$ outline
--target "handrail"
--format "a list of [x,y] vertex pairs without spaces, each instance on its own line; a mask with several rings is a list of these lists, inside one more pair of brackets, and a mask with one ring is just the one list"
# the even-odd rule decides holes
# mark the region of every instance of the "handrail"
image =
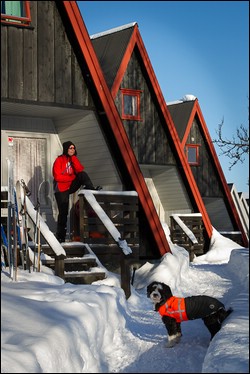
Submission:
[[[44,238],[48,244],[50,246],[57,256],[65,256],[66,258],[66,253],[64,249],[60,243],[54,235],[49,228],[41,215],[40,216],[40,231]],[[27,212],[29,216],[33,222],[34,224],[36,221],[36,217],[37,211],[36,211],[34,206],[28,197],[27,195],[26,198],[26,206]]]
[[[198,244],[198,240],[197,239],[193,233],[188,227],[179,217],[183,215],[173,214],[171,215],[176,222],[182,229],[184,232],[188,237],[193,244]],[[188,216],[192,217],[194,215],[192,214],[186,214],[182,216]],[[199,215],[201,216],[200,213]]]
[[[126,240],[122,240],[120,232],[117,229],[111,220],[102,208],[95,198],[95,197],[92,190],[81,190],[78,194],[78,195],[83,194],[88,203],[89,203],[104,225],[113,238],[117,244],[122,250],[125,255],[128,255],[132,253],[132,250],[128,245]],[[125,193],[128,195],[133,196],[137,195],[135,191]],[[113,193],[109,191],[109,195],[113,194],[114,196],[114,191]],[[122,194],[117,192],[116,192],[116,194]],[[97,190],[93,192],[97,193]],[[107,190],[106,193],[107,195]]]

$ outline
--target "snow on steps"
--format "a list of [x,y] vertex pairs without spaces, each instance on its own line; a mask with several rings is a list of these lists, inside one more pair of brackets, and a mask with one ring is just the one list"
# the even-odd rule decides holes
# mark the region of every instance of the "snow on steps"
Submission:
[[[42,235],[48,244],[42,245],[41,252],[41,261],[43,265],[53,268],[56,274],[61,277],[67,282],[78,284],[90,284],[98,280],[106,278],[106,274],[105,269],[99,261],[94,253],[88,245],[80,242],[59,243],[59,242],[55,236],[50,230],[42,216],[40,216],[40,230]],[[34,223],[36,222],[36,216],[37,212],[34,206],[28,197],[26,195],[26,207],[29,216]]]
[[[106,270],[100,262],[97,257],[88,245],[84,243],[80,242],[66,242],[61,244],[64,249],[66,254],[66,258],[62,259],[64,266],[63,274],[61,277],[67,282],[78,284],[91,284],[92,282],[106,278]],[[41,260],[42,264],[51,268],[54,270],[55,268],[55,254],[49,245],[42,245],[41,254]]]

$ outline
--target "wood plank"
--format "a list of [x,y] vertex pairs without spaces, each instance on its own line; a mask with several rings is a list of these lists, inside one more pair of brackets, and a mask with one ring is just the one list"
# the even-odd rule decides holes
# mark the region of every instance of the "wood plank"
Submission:
[[3,27],[1,24],[1,97],[3,98],[7,98],[8,96],[8,46],[7,42],[8,38],[7,37],[7,33],[8,27]]
[[54,52],[55,48],[54,31],[54,8],[55,4],[49,1],[47,2],[38,2],[37,21],[38,28],[37,32],[38,48],[37,52],[38,70],[38,97],[39,101],[46,102],[54,102],[55,98],[55,69]]
[[72,50],[67,37],[59,15],[55,11],[55,46],[56,44],[55,53],[55,100],[57,103],[68,104],[68,103],[72,104],[72,81],[71,62],[71,58]]
[[8,33],[8,37],[7,42],[9,47],[8,50],[8,61],[7,61],[9,73],[8,76],[8,97],[14,99],[23,99],[23,73],[24,69],[23,62],[23,52],[24,54],[23,45],[23,32],[22,28],[9,27]]
[[[24,87],[23,96],[25,100],[37,100],[38,91],[37,84],[38,73],[37,68],[38,70],[36,57],[37,55],[37,29],[35,26],[33,30],[27,29],[23,29],[23,46],[24,50],[23,57],[24,64],[23,79],[23,83]],[[35,1],[33,6],[36,7],[37,5]]]

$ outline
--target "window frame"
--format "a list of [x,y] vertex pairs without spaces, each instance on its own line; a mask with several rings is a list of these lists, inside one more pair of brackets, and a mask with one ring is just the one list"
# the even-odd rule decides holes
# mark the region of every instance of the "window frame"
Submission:
[[[200,164],[200,157],[199,150],[201,145],[199,144],[186,144],[185,147],[185,153],[189,164],[193,166],[199,166]],[[189,161],[188,154],[189,149],[195,149],[195,155],[196,161]]]
[[[125,119],[138,121],[142,120],[140,110],[140,104],[141,100],[140,96],[142,91],[141,90],[129,89],[121,88],[121,115],[122,119]],[[126,114],[125,111],[124,96],[130,96],[135,97],[136,109],[136,115]]]
[[5,13],[1,13],[1,23],[7,25],[23,26],[24,27],[30,26],[31,22],[30,3],[30,1],[23,1],[23,5],[25,16],[23,17],[11,15],[9,15]]

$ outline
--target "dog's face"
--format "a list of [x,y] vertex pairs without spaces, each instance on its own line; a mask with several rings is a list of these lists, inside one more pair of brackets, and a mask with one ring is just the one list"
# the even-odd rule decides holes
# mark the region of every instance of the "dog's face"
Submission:
[[156,307],[157,303],[159,306],[165,303],[172,295],[172,293],[170,287],[164,283],[155,281],[148,285],[147,288],[147,297],[149,297]]

